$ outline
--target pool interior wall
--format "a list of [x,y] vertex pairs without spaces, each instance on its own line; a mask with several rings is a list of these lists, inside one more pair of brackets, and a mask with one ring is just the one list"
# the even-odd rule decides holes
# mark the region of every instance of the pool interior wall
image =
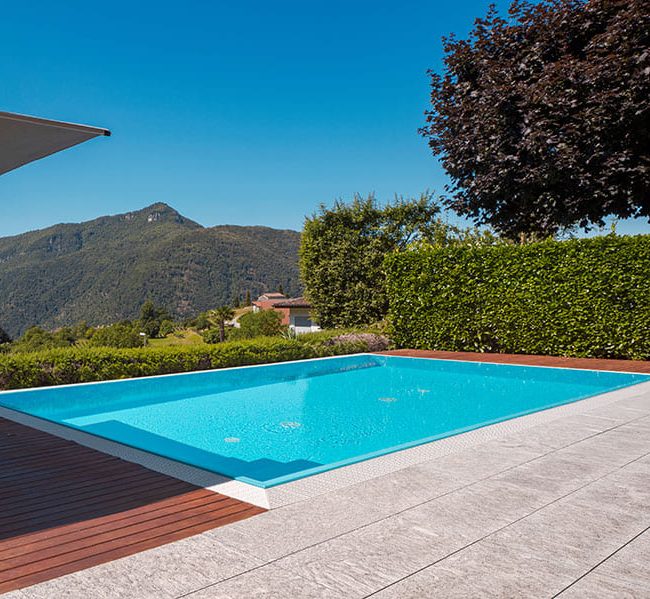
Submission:
[[525,414],[650,380],[648,375],[625,373],[496,364],[361,354],[352,356],[127,380],[0,393],[0,405],[265,488]]

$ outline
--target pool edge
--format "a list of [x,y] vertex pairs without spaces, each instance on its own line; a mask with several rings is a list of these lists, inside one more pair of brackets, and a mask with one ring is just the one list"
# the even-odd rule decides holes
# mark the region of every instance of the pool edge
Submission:
[[582,413],[626,399],[650,395],[650,380],[501,421],[435,440],[387,453],[267,488],[259,487],[190,465],[19,411],[0,406],[0,416],[56,436],[61,437],[192,484],[268,509],[277,508],[360,483],[492,440],[567,416]]

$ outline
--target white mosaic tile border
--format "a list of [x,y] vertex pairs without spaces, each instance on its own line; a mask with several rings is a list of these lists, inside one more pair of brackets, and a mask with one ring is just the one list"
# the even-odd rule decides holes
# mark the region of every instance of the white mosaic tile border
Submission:
[[492,440],[496,439],[561,418],[590,411],[623,400],[643,397],[650,398],[650,381],[509,420],[350,465],[267,489],[260,488],[166,458],[32,416],[0,406],[0,416],[31,427],[143,466],[150,469],[264,508],[276,508],[327,493],[381,476]]

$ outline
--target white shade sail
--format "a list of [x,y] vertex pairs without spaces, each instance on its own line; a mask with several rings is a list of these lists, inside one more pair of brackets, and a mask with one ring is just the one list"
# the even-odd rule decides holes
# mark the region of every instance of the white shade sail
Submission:
[[30,162],[47,156],[98,136],[109,136],[111,132],[106,129],[58,121],[0,111],[0,175]]

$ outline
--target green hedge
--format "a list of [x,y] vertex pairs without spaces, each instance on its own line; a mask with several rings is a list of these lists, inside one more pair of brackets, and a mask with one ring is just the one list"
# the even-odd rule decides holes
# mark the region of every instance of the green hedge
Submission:
[[504,245],[491,247],[431,249],[394,254],[388,257],[385,264],[390,302],[389,317],[392,341],[399,347],[460,351],[520,353],[588,357],[650,359],[650,235],[618,237],[614,236],[557,242],[551,241],[522,246]]
[[275,338],[261,338],[255,340],[196,346],[173,346],[157,348],[124,349],[108,348],[66,348],[30,353],[0,354],[0,389],[13,389],[137,377],[284,361],[354,353],[368,350],[366,345],[359,343],[351,343],[331,346],[303,343],[298,340],[287,340]]

